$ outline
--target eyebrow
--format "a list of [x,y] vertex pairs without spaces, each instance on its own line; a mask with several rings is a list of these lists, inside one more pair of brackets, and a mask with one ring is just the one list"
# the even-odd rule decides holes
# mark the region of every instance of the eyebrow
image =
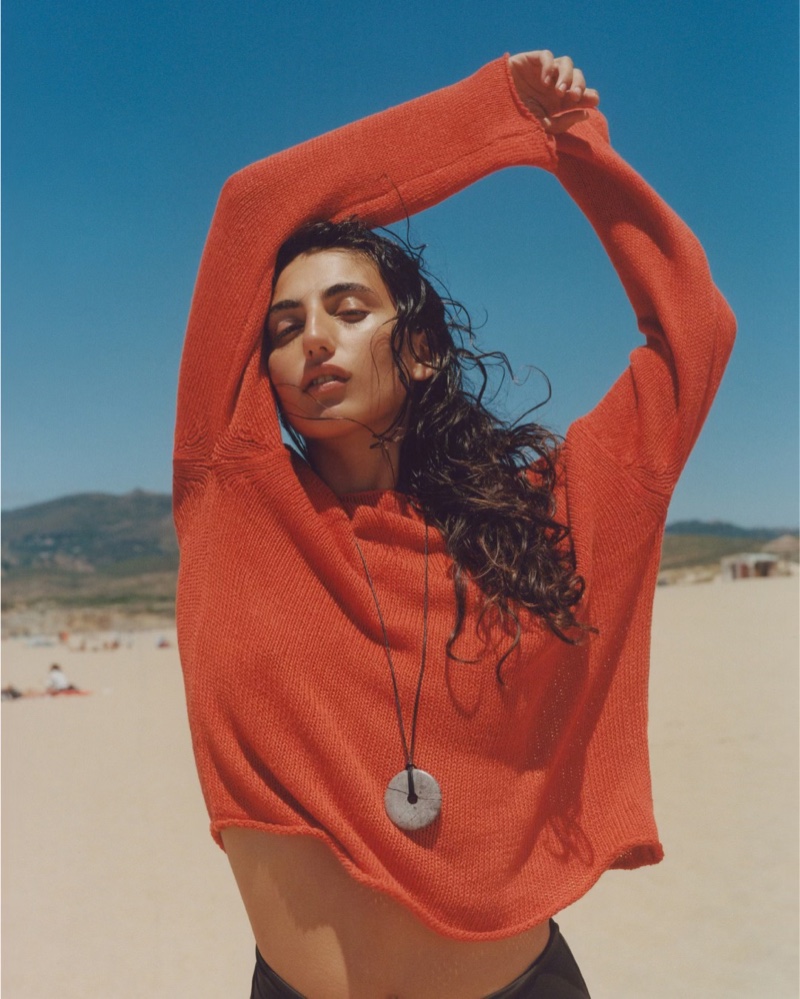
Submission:
[[[354,292],[375,295],[374,290],[369,287],[359,283],[353,282],[336,283],[323,292],[322,299],[328,299],[333,298],[343,294]],[[276,312],[299,308],[302,303],[296,300],[289,299],[285,299],[273,304],[269,309],[268,316],[270,316]]]

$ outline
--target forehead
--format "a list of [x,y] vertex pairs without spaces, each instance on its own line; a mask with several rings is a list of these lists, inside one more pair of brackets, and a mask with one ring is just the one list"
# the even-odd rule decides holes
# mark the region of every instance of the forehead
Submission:
[[277,279],[273,297],[276,301],[285,298],[300,299],[309,294],[320,293],[333,286],[343,284],[358,284],[365,285],[381,296],[390,297],[376,264],[366,255],[347,249],[329,249],[300,254],[287,265]]

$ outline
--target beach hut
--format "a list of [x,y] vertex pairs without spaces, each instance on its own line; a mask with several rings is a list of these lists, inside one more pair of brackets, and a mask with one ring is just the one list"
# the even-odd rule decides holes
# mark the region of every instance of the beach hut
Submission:
[[722,580],[734,580],[758,577],[768,577],[776,574],[779,561],[778,555],[765,552],[741,553],[723,557],[720,561]]

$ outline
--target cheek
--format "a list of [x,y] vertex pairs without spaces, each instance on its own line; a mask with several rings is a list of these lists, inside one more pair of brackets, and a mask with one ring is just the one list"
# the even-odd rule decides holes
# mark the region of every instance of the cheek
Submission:
[[274,351],[268,356],[267,368],[270,379],[275,390],[280,394],[282,389],[284,389],[293,382],[291,368],[287,358],[280,351]]
[[267,360],[267,369],[273,390],[279,404],[284,413],[295,410],[299,404],[300,394],[298,384],[299,380],[284,357],[273,352]]
[[382,386],[393,387],[400,382],[395,360],[391,347],[391,333],[381,331],[372,338],[369,347],[368,353],[363,362],[368,368],[374,380]]

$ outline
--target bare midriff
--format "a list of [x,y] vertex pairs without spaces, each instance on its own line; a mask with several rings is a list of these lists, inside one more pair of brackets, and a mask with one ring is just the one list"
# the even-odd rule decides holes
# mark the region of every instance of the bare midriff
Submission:
[[526,969],[545,948],[550,934],[548,920],[513,937],[490,941],[466,942],[445,937],[429,928],[397,901],[354,880],[324,843],[308,835],[278,835],[233,826],[223,831],[222,838],[262,956],[277,974],[308,999],[479,999],[505,986]]

